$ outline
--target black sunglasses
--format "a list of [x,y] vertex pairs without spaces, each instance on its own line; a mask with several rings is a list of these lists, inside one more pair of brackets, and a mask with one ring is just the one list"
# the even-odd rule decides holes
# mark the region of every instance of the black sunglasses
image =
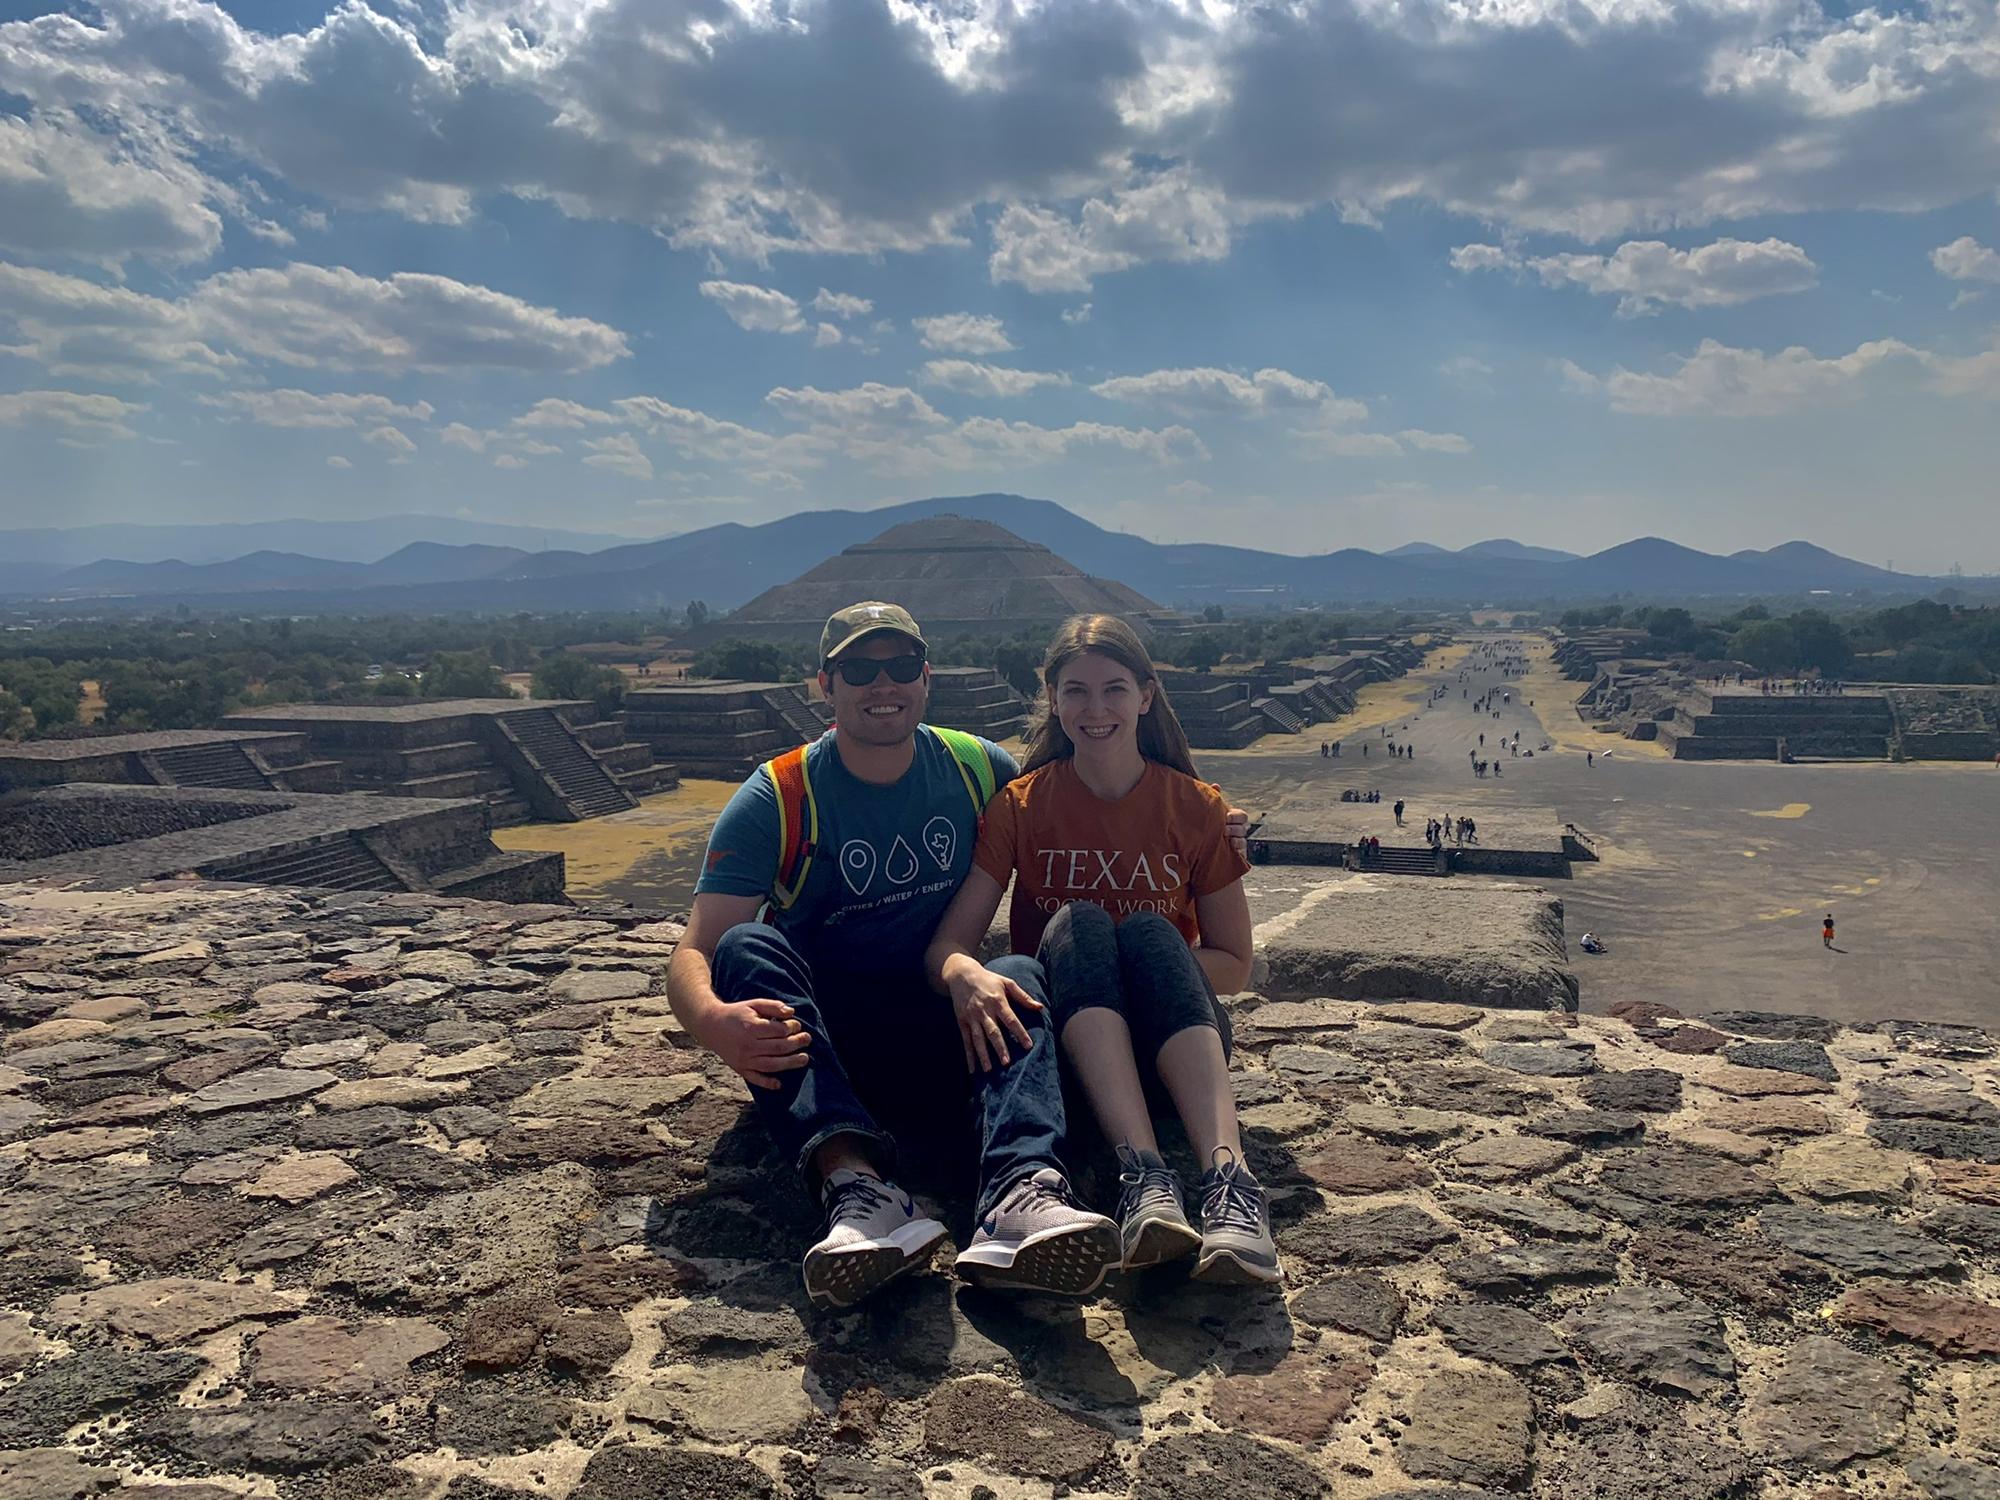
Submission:
[[917,680],[921,673],[926,659],[921,655],[909,654],[886,659],[870,658],[854,658],[838,660],[829,664],[849,686],[864,687],[874,682],[881,672],[886,671],[892,682],[907,684]]

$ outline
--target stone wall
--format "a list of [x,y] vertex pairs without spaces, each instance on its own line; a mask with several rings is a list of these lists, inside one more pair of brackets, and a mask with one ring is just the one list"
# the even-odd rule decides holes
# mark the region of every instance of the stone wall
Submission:
[[224,823],[268,813],[269,805],[227,802],[92,797],[85,793],[56,800],[20,794],[0,799],[0,861],[36,861]]

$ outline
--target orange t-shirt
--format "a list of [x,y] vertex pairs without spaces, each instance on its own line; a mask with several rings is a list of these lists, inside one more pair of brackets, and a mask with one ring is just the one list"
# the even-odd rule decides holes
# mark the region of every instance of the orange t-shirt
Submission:
[[1104,907],[1117,919],[1142,911],[1156,911],[1172,922],[1192,947],[1199,939],[1195,901],[1239,881],[1250,866],[1227,840],[1227,802],[1212,786],[1152,761],[1133,790],[1117,801],[1102,800],[1082,782],[1068,758],[1051,763],[1002,787],[987,806],[973,862],[1002,885],[1015,878],[1009,921],[1011,947],[1018,953],[1035,954],[1047,924],[1062,905],[1082,900]]

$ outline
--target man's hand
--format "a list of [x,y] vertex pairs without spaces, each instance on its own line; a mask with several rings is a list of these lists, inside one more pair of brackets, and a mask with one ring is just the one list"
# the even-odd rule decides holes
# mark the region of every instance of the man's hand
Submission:
[[1011,1036],[1024,1054],[1033,1047],[1033,1039],[1015,1011],[1017,1006],[1039,1011],[1045,1007],[1015,982],[980,965],[952,981],[951,1000],[958,1024],[968,1070],[989,1071],[995,1066],[1006,1066],[1011,1060],[1006,1038]]
[[704,1022],[698,1040],[755,1087],[773,1090],[780,1086],[779,1074],[805,1067],[811,1036],[796,1018],[791,1007],[776,999],[760,998],[718,1005]]
[[1232,807],[1227,810],[1225,822],[1227,836],[1235,853],[1247,861],[1247,833],[1249,822],[1249,815],[1243,810]]

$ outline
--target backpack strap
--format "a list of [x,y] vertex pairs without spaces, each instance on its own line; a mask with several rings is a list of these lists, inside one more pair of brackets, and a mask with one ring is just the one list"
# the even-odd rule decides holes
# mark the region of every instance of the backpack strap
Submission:
[[770,781],[776,795],[779,820],[779,857],[777,873],[769,903],[782,911],[795,903],[804,887],[820,835],[816,801],[806,767],[807,745],[800,745],[766,762],[759,769]]
[[972,800],[976,816],[983,816],[984,809],[998,789],[990,758],[979,738],[967,732],[933,725],[927,727],[945,746],[951,754]]

